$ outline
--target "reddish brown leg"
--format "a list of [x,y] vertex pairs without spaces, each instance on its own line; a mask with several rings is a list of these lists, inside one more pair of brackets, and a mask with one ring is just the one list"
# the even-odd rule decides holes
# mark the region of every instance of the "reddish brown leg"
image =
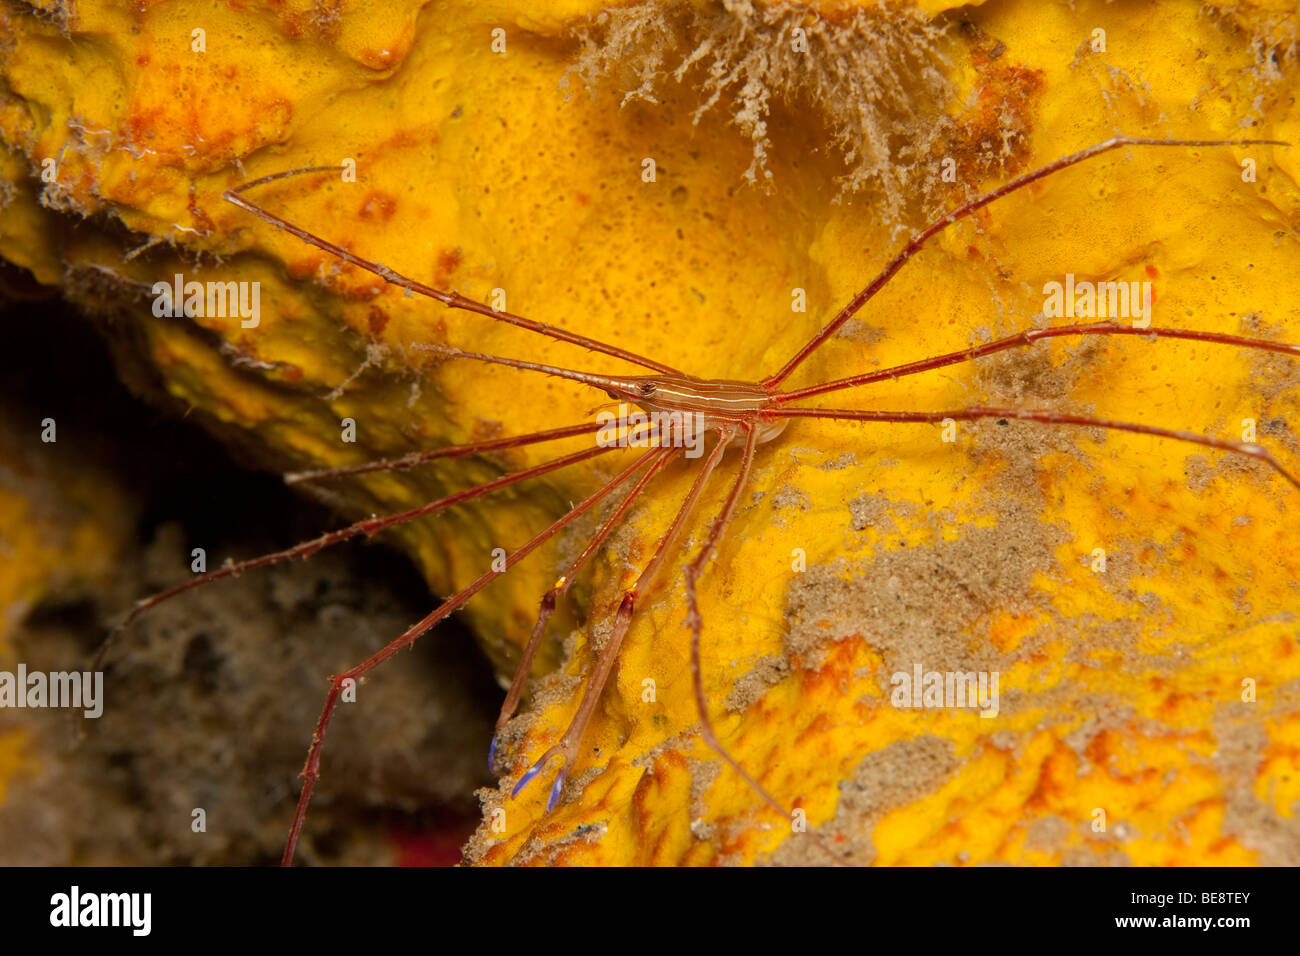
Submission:
[[712,556],[725,526],[730,519],[743,489],[750,477],[756,444],[757,430],[748,426],[744,453],[739,472],[721,511],[713,523],[705,543],[696,556],[685,568],[685,587],[688,609],[686,624],[691,630],[691,667],[696,706],[701,721],[702,735],[706,743],[716,752],[771,806],[788,819],[789,815],[781,804],[738,763],[720,743],[709,718],[700,665],[700,642],[703,621],[699,611],[696,585],[704,566]]
[[[231,563],[137,602],[125,619],[108,634],[96,655],[92,670],[98,670],[116,637],[141,614],[167,600],[194,588],[257,568],[272,565],[296,558],[308,558],[325,548],[360,535],[371,536],[390,527],[422,517],[502,488],[608,452],[611,448],[596,446],[519,472],[513,473],[421,506],[391,515],[366,519],[287,549],[240,562]],[[464,449],[482,446],[459,446]]]
[[717,444],[710,452],[673,520],[661,539],[651,560],[641,572],[633,586],[623,593],[610,634],[600,652],[577,711],[559,741],[544,752],[524,774],[513,789],[512,796],[516,796],[557,755],[563,762],[552,787],[547,806],[547,812],[553,809],[569,773],[573,767],[583,735],[610,675],[633,616],[637,593],[650,585],[663,563],[672,544],[695,507],[709,478],[719,463],[738,426],[726,426],[720,431]]
[[442,303],[448,307],[472,312],[546,336],[621,359],[641,367],[668,374],[680,374],[670,367],[631,352],[561,329],[473,301],[454,291],[449,292],[426,285],[396,272],[383,264],[360,257],[340,245],[321,238],[244,198],[240,194],[251,188],[298,175],[342,171],[343,167],[309,167],[268,175],[228,190],[222,195],[225,200],[249,212],[263,221],[292,235],[297,238],[411,293],[422,295]]
[[1281,141],[1248,139],[1234,140],[1176,140],[1117,136],[1076,153],[1068,155],[1019,177],[956,208],[913,236],[891,262],[777,372],[762,382],[767,388],[774,389],[854,315],[922,248],[927,240],[947,227],[998,199],[1068,167],[1123,146],[1209,147],[1235,145],[1266,145],[1285,146],[1290,144]]
[[605,521],[580,555],[576,558],[542,599],[538,617],[515,673],[495,726],[489,753],[489,768],[495,767],[495,756],[501,731],[514,714],[521,699],[523,690],[531,671],[531,666],[558,602],[568,591],[574,579],[586,562],[599,548],[650,480],[666,466],[672,457],[673,449],[665,448],[659,450],[657,458]]
[[1265,463],[1299,490],[1300,478],[1282,466],[1268,450],[1259,445],[1216,438],[1186,431],[1045,410],[987,407],[972,407],[963,409],[925,412],[875,411],[840,409],[776,409],[765,411],[763,415],[778,418],[816,418],[859,422],[926,423],[940,422],[945,419],[966,420],[1008,418],[1042,423],[1094,427],[1171,439],[1243,455]]
[[357,681],[403,648],[411,648],[419,637],[461,607],[473,596],[625,482],[637,471],[653,459],[658,449],[644,455],[525,544],[506,555],[501,571],[489,571],[446,601],[400,636],[352,669],[330,678],[331,686],[314,732],[302,776],[304,781],[281,864],[287,866],[291,864],[313,790],[319,776],[321,752],[325,733],[332,718],[339,696],[347,681]]
[[289,473],[284,476],[285,484],[296,484],[309,481],[333,479],[366,473],[409,469],[440,458],[457,458],[486,452],[520,447],[599,431],[600,425],[593,423],[583,423],[566,427],[475,443],[416,452],[397,458],[380,460],[357,465]]
[[830,392],[907,376],[973,360],[1008,349],[1027,346],[1038,340],[1068,336],[1121,335],[1201,341],[1275,352],[1300,358],[1300,345],[1226,334],[1158,327],[1140,329],[1107,321],[1029,330],[981,345],[913,362],[782,393],[773,398],[774,405]]
[[[700,720],[702,738],[750,787],[765,802],[789,821],[793,815],[735,759],[721,743],[712,725],[703,684],[700,652],[703,621],[698,605],[697,582],[705,566],[712,556],[750,478],[757,440],[757,428],[746,425],[747,437],[740,469],[722,508],[712,525],[704,545],[685,569],[685,586],[688,608],[686,624],[691,628],[691,672],[696,707]],[[841,861],[818,837],[808,832],[815,844],[837,864]]]

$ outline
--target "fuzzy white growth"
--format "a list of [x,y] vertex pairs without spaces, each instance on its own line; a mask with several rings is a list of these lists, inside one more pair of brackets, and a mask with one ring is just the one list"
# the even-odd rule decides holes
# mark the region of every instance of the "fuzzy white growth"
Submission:
[[624,100],[656,101],[656,88],[669,76],[697,87],[704,100],[695,112],[695,122],[715,107],[729,108],[733,122],[753,144],[753,160],[743,176],[751,182],[773,178],[768,165],[772,145],[768,122],[774,105],[815,112],[825,125],[832,146],[845,160],[844,192],[870,192],[887,221],[899,221],[909,196],[927,193],[931,184],[929,161],[939,153],[951,126],[943,114],[954,93],[942,70],[944,32],[916,10],[885,5],[842,12],[833,20],[820,18],[803,5],[730,0],[705,5],[679,1],[667,3],[646,2],[599,13],[579,30],[581,49],[574,71],[589,88],[609,84],[625,92]]

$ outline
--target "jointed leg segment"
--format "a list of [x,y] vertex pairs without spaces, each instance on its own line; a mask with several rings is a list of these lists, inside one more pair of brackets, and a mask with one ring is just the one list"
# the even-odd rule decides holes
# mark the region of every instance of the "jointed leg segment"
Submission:
[[780,404],[831,392],[904,377],[973,360],[1009,349],[1028,346],[1040,340],[1062,337],[1111,335],[1126,335],[1154,339],[1163,338],[1209,342],[1284,354],[1300,358],[1300,345],[1221,333],[1160,327],[1141,328],[1105,321],[1027,330],[984,344],[905,364],[839,379],[778,394],[774,400]]
[[540,647],[548,623],[555,610],[558,599],[567,593],[579,571],[604,542],[652,478],[666,466],[674,455],[674,449],[660,449],[650,467],[623,499],[615,510],[604,522],[582,553],[576,558],[542,599],[538,617],[498,716],[489,753],[489,768],[493,767],[500,734],[517,709],[537,651]]
[[707,482],[720,461],[735,430],[731,428],[722,431],[668,528],[660,540],[650,561],[641,571],[632,587],[624,592],[615,616],[610,633],[600,650],[577,711],[559,741],[542,754],[517,783],[511,795],[516,795],[555,757],[562,758],[563,764],[554,782],[548,802],[548,812],[554,805],[575,762],[584,732],[599,701],[633,617],[637,594],[648,588],[665,560],[673,543],[696,506]]
[[[239,562],[228,563],[222,567],[195,577],[136,603],[125,619],[109,633],[96,653],[92,669],[99,669],[117,637],[142,614],[162,603],[194,588],[261,567],[277,564],[297,558],[305,559],[328,547],[362,535],[369,537],[391,527],[429,515],[488,493],[600,455],[612,449],[598,446],[568,455],[519,472],[505,475],[480,485],[396,514],[368,518],[287,549]],[[468,454],[465,448],[477,448],[482,446],[460,446],[437,450],[444,454]]]
[[225,192],[223,198],[269,224],[352,265],[374,274],[386,282],[412,293],[431,298],[449,307],[475,313],[549,337],[630,362],[641,367],[668,374],[680,374],[670,367],[626,350],[553,326],[542,323],[474,301],[455,291],[450,292],[435,288],[400,274],[385,265],[359,256],[340,245],[324,239],[244,198],[242,192],[272,182],[300,175],[328,172],[340,173],[344,167],[309,167],[274,174],[244,183]]
[[971,407],[960,409],[921,412],[836,409],[779,408],[766,413],[779,418],[816,418],[846,421],[903,423],[936,423],[944,420],[1013,419],[1052,424],[1094,427],[1170,439],[1204,446],[1246,456],[1265,463],[1295,487],[1300,490],[1300,477],[1288,470],[1266,449],[1256,444],[1215,438],[1192,432],[1102,418],[1043,410],[989,407]]
[[502,571],[491,570],[482,575],[468,586],[449,598],[424,618],[362,663],[344,673],[331,677],[331,686],[316,726],[302,776],[304,780],[293,822],[282,860],[282,865],[290,865],[314,787],[319,775],[321,750],[325,733],[332,718],[340,694],[347,681],[356,681],[402,649],[413,647],[415,640],[464,605],[469,599],[624,483],[637,471],[653,460],[657,452],[652,451],[644,455],[525,544],[506,555]]
[[872,298],[879,292],[908,261],[920,251],[929,239],[949,226],[1004,196],[1071,166],[1123,146],[1191,147],[1216,147],[1232,145],[1290,145],[1281,141],[1254,139],[1226,140],[1185,140],[1116,136],[1086,149],[1066,156],[1014,179],[952,210],[912,237],[904,247],[873,280],[850,300],[830,322],[819,331],[777,372],[765,379],[762,384],[772,390],[782,382],[818,348],[827,341]]

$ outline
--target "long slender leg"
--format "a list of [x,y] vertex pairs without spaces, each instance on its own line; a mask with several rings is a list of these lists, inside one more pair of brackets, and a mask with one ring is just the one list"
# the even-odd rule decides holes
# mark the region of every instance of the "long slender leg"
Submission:
[[325,733],[331,720],[340,694],[347,681],[356,681],[402,649],[413,647],[415,640],[459,608],[489,583],[503,574],[529,554],[625,482],[638,470],[651,461],[656,451],[645,454],[525,544],[506,555],[502,571],[490,570],[465,588],[446,600],[427,616],[360,664],[345,672],[331,677],[331,686],[315,729],[302,775],[304,780],[281,865],[290,866],[316,781],[319,777],[321,752]]
[[1300,358],[1300,345],[1272,341],[1264,339],[1201,331],[1156,327],[1142,329],[1106,321],[1024,331],[985,344],[917,361],[777,394],[772,401],[778,404],[890,379],[895,379],[973,360],[1008,349],[1027,346],[1038,340],[1070,336],[1121,335],[1201,341],[1275,352]]
[[96,654],[92,670],[98,670],[116,637],[128,627],[139,615],[165,601],[193,588],[260,567],[272,565],[296,558],[308,558],[325,548],[360,535],[371,536],[390,527],[419,518],[508,486],[608,452],[613,448],[597,446],[550,461],[526,470],[509,474],[480,485],[399,513],[366,519],[287,549],[235,563],[231,563],[137,602],[124,620],[109,633]]
[[1068,414],[1047,410],[987,407],[971,407],[944,411],[872,411],[841,409],[775,409],[767,411],[763,415],[779,418],[816,418],[858,422],[927,423],[940,422],[946,419],[958,420],[995,419],[1008,418],[1042,423],[1093,427],[1165,438],[1199,445],[1246,456],[1265,463],[1295,487],[1300,490],[1300,477],[1282,466],[1268,450],[1256,444],[1220,439],[1191,432],[1081,415]]
[[531,670],[531,666],[558,602],[568,591],[576,576],[589,558],[597,551],[650,480],[668,464],[675,451],[670,448],[660,449],[657,458],[605,521],[580,555],[576,558],[542,599],[534,629],[526,646],[497,719],[489,752],[489,768],[493,767],[500,734],[505,725],[515,713]]
[[784,816],[789,817],[782,805],[738,763],[720,743],[709,718],[700,665],[700,643],[703,622],[698,606],[697,581],[705,565],[712,556],[725,526],[730,519],[741,493],[751,474],[757,435],[756,427],[748,427],[744,453],[739,472],[721,511],[713,523],[705,543],[695,557],[685,568],[685,587],[688,609],[686,623],[691,630],[691,667],[696,706],[700,719],[704,741],[716,752],[771,806]]
[[313,173],[341,172],[343,167],[310,167],[273,174],[244,183],[225,192],[223,198],[271,225],[350,264],[373,274],[391,284],[438,301],[450,308],[472,312],[552,338],[625,360],[641,367],[668,374],[681,374],[671,367],[620,348],[571,332],[473,301],[455,291],[450,292],[435,288],[400,274],[384,265],[361,257],[339,245],[317,236],[297,225],[272,213],[240,195],[249,189],[289,177]]
[[485,452],[519,447],[591,433],[600,429],[601,425],[589,422],[549,430],[461,445],[415,452],[396,458],[379,460],[358,465],[293,472],[284,475],[285,483],[290,485],[310,481],[334,479],[366,473],[410,469],[436,459],[464,457]]
[[920,250],[928,239],[959,220],[1000,198],[1068,167],[1123,146],[1209,147],[1235,145],[1290,145],[1281,141],[1250,139],[1226,140],[1191,140],[1159,139],[1117,136],[1076,153],[1068,155],[1019,177],[956,208],[914,235],[894,259],[778,371],[762,382],[767,388],[775,388],[855,314]]
[[[733,515],[741,495],[751,476],[758,432],[755,426],[746,426],[747,437],[740,469],[722,508],[712,525],[704,545],[685,569],[685,586],[688,608],[686,625],[691,628],[691,671],[696,708],[701,724],[702,738],[766,803],[789,821],[792,817],[791,813],[737,761],[721,743],[708,716],[708,706],[703,684],[701,658],[701,643],[703,620],[698,604],[697,582],[705,566],[712,556],[727,524]],[[809,832],[809,836],[820,849],[838,865],[841,861],[816,835]]]
[[560,757],[563,763],[552,786],[546,811],[553,809],[569,773],[575,762],[582,737],[607,682],[632,619],[638,592],[648,587],[661,567],[673,542],[696,505],[708,480],[720,461],[738,426],[727,425],[720,430],[718,441],[700,470],[673,520],[659,542],[652,559],[641,572],[633,586],[623,593],[610,634],[600,652],[577,711],[559,741],[543,753],[524,774],[513,789],[512,796],[517,796],[553,757]]

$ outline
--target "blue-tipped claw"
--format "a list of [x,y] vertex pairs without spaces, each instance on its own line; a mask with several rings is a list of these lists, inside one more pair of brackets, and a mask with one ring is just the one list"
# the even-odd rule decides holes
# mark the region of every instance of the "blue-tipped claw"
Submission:
[[550,795],[548,800],[546,812],[549,814],[553,809],[561,793],[567,774],[563,767],[557,775],[552,787]]
[[[540,772],[546,765],[552,757],[561,755],[556,749],[552,748],[543,754],[525,773],[513,788],[511,796],[516,797]],[[566,774],[562,768],[548,805],[548,812],[554,804],[558,794],[558,790]]]
[[495,765],[495,759],[498,743],[498,735],[494,733],[491,740],[488,757],[488,766],[489,772],[493,772]]
[[539,773],[544,763],[540,761],[532,766],[521,778],[512,790],[511,797],[517,797],[524,787]]

